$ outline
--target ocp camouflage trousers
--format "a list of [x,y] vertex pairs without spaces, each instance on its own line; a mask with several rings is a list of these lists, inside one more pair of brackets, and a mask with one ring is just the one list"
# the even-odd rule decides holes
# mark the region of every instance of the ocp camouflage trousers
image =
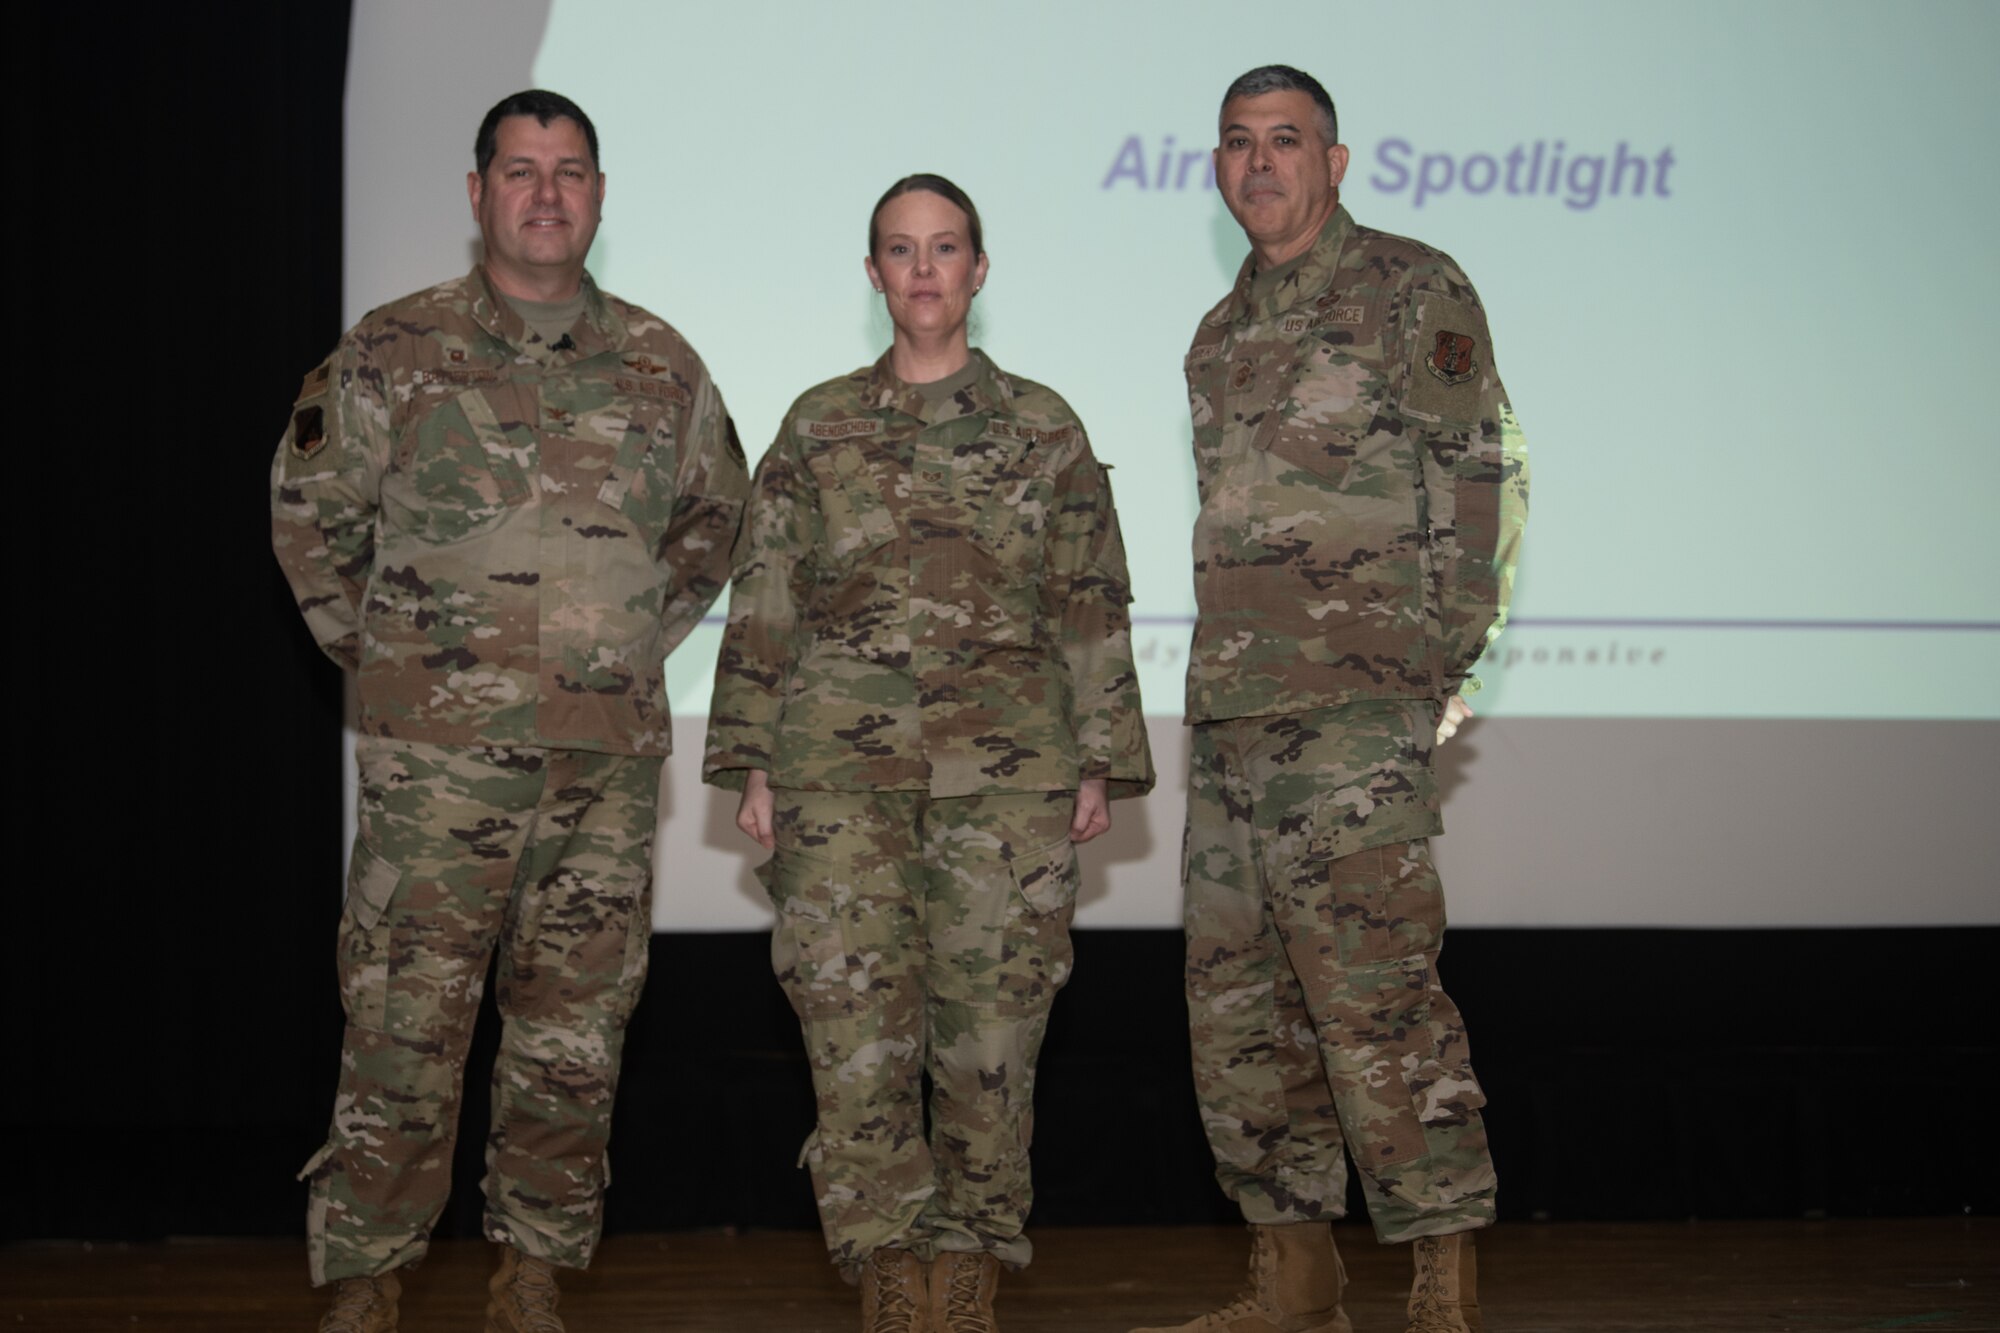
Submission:
[[[1031,1201],[1029,1162],[1035,1065],[1051,1004],[1071,969],[1070,927],[1077,887],[1077,861],[1068,833],[1075,795],[1065,792],[934,799],[917,792],[842,792],[783,789],[776,791],[776,852],[759,872],[780,914],[773,938],[773,967],[800,1018],[817,1095],[817,1126],[805,1149],[829,1251],[849,1275],[878,1247],[904,1248],[927,1260],[941,1251],[989,1251],[1010,1265],[1026,1264],[1032,1249],[1022,1232]],[[929,1133],[925,1133],[924,1073],[931,1078]]]
[[651,854],[661,763],[658,758],[519,748],[435,746],[364,737],[360,740],[358,826],[339,936],[339,975],[347,1021],[331,1135],[301,1174],[312,1183],[307,1224],[314,1284],[401,1268],[420,1259],[448,1195],[466,1053],[492,959],[503,1029],[494,1072],[483,1229],[488,1237],[559,1265],[586,1265],[600,1233],[607,1142],[625,1026],[643,984],[650,933]]
[[1493,1220],[1495,1183],[1461,1016],[1438,982],[1437,960],[1446,918],[1427,837],[1439,829],[1430,759],[1432,715],[1427,703],[1373,702],[1305,714],[1203,723],[1193,727],[1184,867],[1188,1002],[1198,1101],[1221,1185],[1253,1223],[1282,1223],[1343,1216],[1347,1182],[1344,1145],[1361,1172],[1374,1231],[1384,1243],[1464,1230]]

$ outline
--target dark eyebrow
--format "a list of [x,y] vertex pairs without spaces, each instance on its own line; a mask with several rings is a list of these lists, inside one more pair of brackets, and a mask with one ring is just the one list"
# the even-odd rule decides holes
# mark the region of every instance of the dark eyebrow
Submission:
[[[1300,128],[1287,122],[1274,125],[1269,128],[1275,131],[1283,130],[1295,134],[1301,133]],[[1221,132],[1225,135],[1233,131],[1249,132],[1249,127],[1240,123],[1232,123],[1223,127]]]
[[[538,159],[526,154],[515,154],[503,159],[503,165],[510,165],[518,164],[535,165]],[[578,165],[590,166],[589,160],[579,155],[570,155],[557,159],[556,165],[560,166],[573,164]]]

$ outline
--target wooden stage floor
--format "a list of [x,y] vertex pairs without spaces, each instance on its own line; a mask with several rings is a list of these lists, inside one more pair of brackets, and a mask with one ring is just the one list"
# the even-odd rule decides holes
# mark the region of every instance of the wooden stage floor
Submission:
[[[2000,1330],[2000,1218],[1659,1224],[1516,1224],[1481,1233],[1481,1290],[1491,1333],[1765,1333],[1894,1330],[1928,1333]],[[29,1330],[207,1333],[313,1329],[323,1299],[306,1286],[302,1246],[293,1242],[192,1240],[145,1244],[20,1243],[0,1248],[0,1333]],[[571,1333],[822,1333],[851,1333],[858,1325],[856,1298],[829,1269],[814,1233],[700,1233],[613,1236],[590,1271],[565,1280],[563,1307]],[[1242,1273],[1245,1237],[1235,1228],[1092,1228],[1036,1231],[1037,1261],[1027,1272],[1003,1278],[998,1311],[1005,1333],[1109,1333],[1190,1316],[1233,1295]],[[441,1242],[405,1286],[403,1333],[478,1329],[491,1251],[478,1242]],[[1348,1307],[1358,1333],[1401,1333],[1400,1304],[1408,1283],[1405,1252],[1378,1248],[1362,1228],[1342,1226],[1339,1239],[1351,1273]]]

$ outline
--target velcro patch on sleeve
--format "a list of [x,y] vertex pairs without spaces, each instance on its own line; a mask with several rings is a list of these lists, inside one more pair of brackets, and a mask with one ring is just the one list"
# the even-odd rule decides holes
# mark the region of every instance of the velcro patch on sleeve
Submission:
[[325,447],[327,440],[324,419],[324,410],[322,404],[314,403],[297,409],[293,417],[290,447],[295,455],[302,460],[309,460]]
[[1416,328],[1412,353],[1417,363],[1410,370],[1403,407],[1420,419],[1464,425],[1475,424],[1479,418],[1483,384],[1489,379],[1490,351],[1484,319],[1475,308],[1436,293],[1419,293],[1415,303]]

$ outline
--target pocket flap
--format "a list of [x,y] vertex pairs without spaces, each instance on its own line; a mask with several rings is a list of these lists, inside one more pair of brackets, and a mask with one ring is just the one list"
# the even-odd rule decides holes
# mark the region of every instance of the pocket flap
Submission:
[[[674,436],[669,422],[643,404],[634,408],[627,421],[625,431],[609,473],[598,489],[599,502],[631,514],[633,497],[652,501],[655,508],[672,503],[675,460]],[[634,491],[634,480],[643,472],[645,482]]]
[[1079,868],[1074,844],[1066,837],[1034,852],[1015,857],[1009,865],[1020,893],[1032,909],[1041,915],[1055,912],[1074,903],[1079,888]]
[[396,867],[364,844],[357,844],[350,867],[347,890],[349,910],[362,928],[371,929],[381,920],[402,880],[402,872]]
[[883,497],[869,464],[857,446],[847,443],[829,452],[812,456],[808,461],[819,482],[828,549],[835,558],[843,563],[896,539],[898,526]]
[[1349,787],[1326,792],[1316,801],[1311,841],[1305,859],[1312,861],[1334,860],[1381,845],[1430,837],[1442,832],[1441,818],[1434,804],[1427,804],[1418,792],[1407,798],[1388,801],[1374,800],[1363,787]]

